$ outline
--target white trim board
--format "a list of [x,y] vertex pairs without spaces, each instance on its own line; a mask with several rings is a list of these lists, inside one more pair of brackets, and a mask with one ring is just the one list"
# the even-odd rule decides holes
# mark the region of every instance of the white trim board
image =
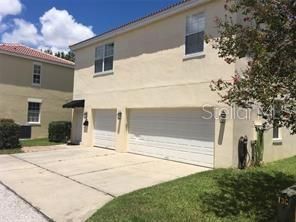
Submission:
[[42,99],[34,98],[28,98],[27,101],[30,102],[38,103],[42,103]]

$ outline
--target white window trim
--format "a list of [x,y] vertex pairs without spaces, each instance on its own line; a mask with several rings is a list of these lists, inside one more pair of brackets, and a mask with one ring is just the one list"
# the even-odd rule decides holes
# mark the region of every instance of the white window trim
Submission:
[[42,99],[36,98],[28,98],[27,101],[30,102],[38,103],[42,103]]
[[[282,142],[282,128],[278,127],[278,138],[274,138],[272,134],[272,140],[273,144],[281,144]],[[273,128],[272,129],[273,131]]]
[[[41,125],[41,113],[42,99],[32,98],[28,98],[27,103],[28,106],[29,102],[35,103],[39,103],[40,104],[39,117],[38,119],[40,120],[37,122],[33,122],[27,121],[27,124],[32,125]],[[28,114],[29,110],[27,108],[27,117],[28,119]]]
[[93,77],[105,75],[110,75],[114,73],[113,70],[110,70],[106,71],[94,73]]
[[[36,86],[40,87],[41,86],[42,78],[42,63],[37,62],[33,62],[32,66],[32,86]],[[34,66],[36,65],[40,66],[40,83],[38,84],[39,83],[35,83],[33,82],[34,80],[34,73],[35,75],[34,70]]]
[[272,141],[272,143],[278,145],[282,144],[282,138],[273,138]]
[[185,55],[187,54],[184,55],[183,60],[184,61],[194,59],[200,58],[204,58],[205,56],[205,51],[203,51],[201,52],[189,54]]
[[[99,47],[104,46],[103,49],[103,53],[104,57],[103,58],[102,71],[100,72],[96,72],[94,71],[94,78],[96,76],[112,74],[114,73],[114,59],[115,43],[113,42],[106,42],[108,43],[101,44],[96,46],[95,49],[95,61],[96,63],[97,58],[96,57],[96,49]],[[105,56],[105,46],[109,44],[113,44],[113,56],[112,54],[113,60],[113,65],[112,70],[110,70],[104,71],[105,64],[104,60],[106,60],[104,59],[109,57],[106,57]],[[96,69],[95,68],[94,66],[94,70]],[[95,64],[94,62],[94,64],[95,67]],[[110,57],[112,56],[108,56]]]
[[[272,143],[275,144],[282,144],[282,128],[281,127],[277,127],[278,129],[278,137],[276,138],[273,137],[273,131],[272,134]],[[274,130],[274,127],[271,129]]]
[[205,22],[204,32],[206,31],[207,23],[207,16],[206,12],[205,12],[201,11],[203,12],[192,13],[186,16],[185,19],[185,23],[184,44],[184,54],[183,61],[184,61],[197,58],[201,58],[205,57],[205,48],[206,44],[204,39],[204,46],[203,51],[195,53],[187,54],[186,53],[186,40],[187,34],[186,30],[187,24],[187,17],[195,15],[200,15],[204,16]]

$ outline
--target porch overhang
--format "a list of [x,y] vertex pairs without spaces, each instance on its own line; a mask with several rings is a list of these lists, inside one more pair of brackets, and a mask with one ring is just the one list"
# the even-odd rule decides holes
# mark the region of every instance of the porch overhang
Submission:
[[84,100],[73,100],[63,105],[63,108],[83,108],[84,106]]

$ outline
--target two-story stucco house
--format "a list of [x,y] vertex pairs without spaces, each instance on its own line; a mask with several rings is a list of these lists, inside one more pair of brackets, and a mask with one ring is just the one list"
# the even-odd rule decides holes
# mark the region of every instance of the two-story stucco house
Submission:
[[26,132],[26,137],[37,138],[47,137],[48,131],[48,124],[53,121],[64,120],[71,121],[71,110],[66,110],[61,107],[65,102],[71,100],[73,95],[74,63],[42,52],[25,46],[20,44],[0,44],[0,119],[12,119],[22,126],[28,126]]
[[[248,135],[248,149],[251,150],[250,145],[252,140],[256,138],[256,133],[254,125],[257,119],[256,113],[245,113],[244,118],[236,117],[234,109],[218,102],[219,98],[216,92],[211,91],[209,85],[212,80],[224,79],[231,80],[234,73],[244,66],[244,61],[229,65],[221,59],[211,45],[204,42],[205,35],[217,36],[215,17],[224,17],[224,0],[187,0],[174,5],[84,41],[71,46],[76,55],[76,62],[74,80],[74,101],[67,106],[74,108],[72,139],[85,145],[114,149],[120,152],[129,152],[209,167],[226,167],[237,166],[238,160],[238,141],[241,136]],[[270,129],[265,136],[265,153],[264,160],[269,161],[296,154],[296,138],[291,136],[285,129]]]

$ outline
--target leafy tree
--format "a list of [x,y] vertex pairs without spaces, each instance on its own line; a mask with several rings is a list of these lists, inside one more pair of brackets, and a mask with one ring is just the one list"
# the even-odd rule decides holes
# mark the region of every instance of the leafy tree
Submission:
[[[53,55],[53,53],[51,49],[46,49],[42,52],[52,55]],[[42,50],[41,49],[41,51],[42,51]]]
[[66,52],[68,53],[60,52],[55,53],[55,56],[65,59],[70,61],[75,62],[75,54],[71,51]]
[[[213,47],[218,50],[218,55],[223,58],[228,63],[234,63],[241,59],[246,59],[248,62],[246,67],[241,73],[236,73],[231,82],[223,80],[213,81],[211,85],[212,90],[217,91],[221,98],[221,102],[229,104],[235,104],[241,107],[246,108],[259,107],[261,111],[263,119],[265,120],[263,125],[265,129],[272,124],[276,124],[280,127],[285,127],[289,129],[292,134],[296,133],[296,0],[226,0],[225,8],[227,13],[224,18],[217,18],[218,34],[219,37],[208,40],[213,42]],[[275,104],[280,105],[282,110],[275,116],[272,108]]]
[[53,53],[51,49],[47,49],[42,52],[52,55],[53,55],[53,54],[58,57],[64,59],[74,62],[75,62],[75,54],[71,51],[69,51],[66,53],[62,51],[59,51],[55,53]]

